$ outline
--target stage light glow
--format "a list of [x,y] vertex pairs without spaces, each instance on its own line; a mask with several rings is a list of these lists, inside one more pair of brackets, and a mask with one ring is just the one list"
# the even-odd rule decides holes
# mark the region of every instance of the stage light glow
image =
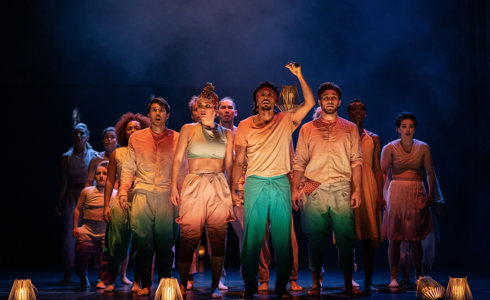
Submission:
[[160,281],[159,285],[155,293],[155,300],[183,300],[183,297],[179,287],[179,284],[176,278],[162,278]]
[[444,291],[445,291],[444,287],[430,277],[428,276],[423,276],[425,277],[420,277],[417,281],[417,290],[416,294],[418,299],[429,300],[442,299],[444,295]]
[[287,111],[292,109],[298,105],[299,101],[298,91],[296,86],[282,86],[282,87],[277,104],[277,107],[282,111]]
[[449,277],[449,280],[444,299],[451,300],[473,300],[473,298],[467,281],[467,277],[463,278],[455,278]]
[[16,279],[13,284],[12,287],[8,300],[36,300],[35,291],[35,290],[38,291],[32,283],[30,279]]

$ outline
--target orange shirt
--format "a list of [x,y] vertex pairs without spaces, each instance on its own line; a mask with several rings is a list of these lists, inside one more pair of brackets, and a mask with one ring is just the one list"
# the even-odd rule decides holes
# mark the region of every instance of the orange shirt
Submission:
[[[128,152],[121,171],[121,183],[119,191],[120,195],[126,195],[131,186],[134,177],[134,190],[142,189],[143,190],[157,192],[166,191],[170,190],[172,165],[179,135],[179,133],[167,128],[162,134],[155,134],[149,127],[132,134],[129,140],[128,147]],[[185,160],[179,174],[179,180],[183,180],[187,172]]]
[[309,122],[303,125],[300,131],[297,145],[294,165],[292,170],[303,172],[306,178],[322,183],[328,183],[342,181],[351,181],[352,172],[352,168],[358,165],[362,165],[362,156],[360,146],[360,140],[357,126],[351,122],[337,116],[335,123],[328,127],[327,123],[319,119]]
[[248,163],[246,176],[255,175],[263,177],[271,177],[286,174],[290,171],[290,149],[291,135],[299,124],[294,123],[292,119],[292,113],[284,112],[275,115],[271,121],[266,126],[259,128],[254,125],[252,117],[247,118],[239,123],[235,137],[235,146],[242,146],[246,147],[246,156]]

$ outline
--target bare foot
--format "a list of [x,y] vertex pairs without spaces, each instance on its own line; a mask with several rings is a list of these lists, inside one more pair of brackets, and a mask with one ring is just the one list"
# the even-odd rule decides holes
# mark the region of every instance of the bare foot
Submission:
[[353,279],[352,280],[352,286],[355,287],[360,287],[360,284],[358,283]]
[[223,279],[220,279],[218,288],[220,289],[218,290],[228,290],[228,288],[224,283]]
[[290,290],[293,291],[301,291],[304,289],[295,281],[290,281]]
[[279,293],[277,294],[278,298],[286,299],[290,299],[294,297],[289,293],[285,291],[281,293]]
[[121,276],[121,278],[120,278],[122,283],[125,285],[130,285],[133,283],[125,276]]
[[392,279],[389,285],[389,287],[399,287],[399,283],[398,283],[397,279]]
[[362,295],[362,291],[361,291],[358,289],[354,287],[351,288],[353,289],[344,289],[342,292],[345,294],[352,296],[358,296]]
[[138,282],[134,281],[136,282],[133,282],[133,285],[131,291],[133,293],[138,293],[141,289],[141,288]]
[[109,284],[104,290],[106,292],[113,292],[115,290],[115,286],[113,284]]
[[140,290],[137,294],[140,296],[146,296],[150,295],[150,287],[144,287],[144,288]]
[[307,296],[320,296],[320,290],[321,290],[320,286],[316,286],[312,287],[309,291],[306,292]]
[[261,283],[258,289],[259,292],[263,292],[268,291],[269,287],[268,286],[268,282],[264,282],[262,283]]
[[187,283],[186,290],[192,290],[194,285],[194,280],[189,280]]
[[214,300],[215,299],[223,298],[223,296],[220,291],[219,288],[217,288],[213,290],[211,294],[211,296]]
[[105,289],[106,287],[106,286],[103,281],[99,281],[98,283],[97,281],[96,288],[99,289]]

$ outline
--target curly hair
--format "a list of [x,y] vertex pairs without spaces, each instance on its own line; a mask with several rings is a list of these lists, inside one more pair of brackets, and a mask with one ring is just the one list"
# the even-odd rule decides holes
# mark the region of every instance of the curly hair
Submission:
[[116,137],[117,135],[117,140],[120,146],[124,146],[123,147],[128,145],[128,140],[126,137],[126,132],[127,124],[132,121],[136,121],[140,123],[142,129],[146,128],[150,126],[150,122],[148,118],[149,117],[144,116],[139,113],[135,114],[131,112],[127,112],[121,116],[115,127]]
[[212,100],[215,107],[216,110],[218,107],[219,102],[219,98],[217,94],[214,92],[215,88],[212,83],[208,82],[206,82],[206,85],[199,96],[199,98],[203,98]]

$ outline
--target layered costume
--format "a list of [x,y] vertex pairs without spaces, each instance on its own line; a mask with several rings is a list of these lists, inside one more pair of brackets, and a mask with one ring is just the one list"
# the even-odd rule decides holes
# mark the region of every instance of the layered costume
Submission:
[[254,294],[258,289],[257,276],[259,254],[264,241],[264,237],[267,220],[270,222],[269,229],[275,251],[275,256],[277,271],[275,289],[276,293],[284,294],[291,270],[293,261],[291,241],[291,225],[292,211],[290,186],[287,174],[290,170],[290,156],[289,149],[292,132],[300,125],[292,121],[292,113],[282,112],[274,116],[269,123],[262,127],[255,127],[252,116],[240,122],[235,137],[235,147],[241,146],[246,148],[246,156],[248,160],[247,173],[247,178],[244,188],[244,210],[243,214],[244,232],[241,255],[242,273],[247,291]]
[[[103,256],[104,241],[106,229],[106,223],[103,219],[104,199],[104,194],[103,190],[99,190],[94,186],[85,188],[79,197],[83,199],[83,204],[82,208],[83,214],[83,222],[82,229],[77,238],[76,255],[75,259],[77,275],[83,278],[87,275],[88,265],[94,255],[99,263],[99,279],[102,281],[107,283],[109,280],[109,275],[107,271],[107,263]],[[111,201],[115,198],[116,194],[115,190],[111,196]]]
[[[376,241],[381,240],[381,213],[377,208],[378,190],[376,180],[373,171],[373,164],[374,144],[373,139],[365,129],[364,133],[361,137],[362,167],[362,190],[361,194],[362,200],[360,206],[354,210],[356,235],[359,240],[366,239]],[[379,191],[380,194],[383,191]]]
[[[208,170],[195,170],[185,177],[180,196],[178,223],[181,229],[180,254],[180,261],[187,263],[192,262],[192,255],[200,240],[204,226],[206,224],[213,257],[224,257],[227,226],[227,222],[234,220],[233,213],[233,206],[229,186],[224,173]],[[195,123],[193,134],[187,146],[187,159],[202,158],[215,158],[224,160],[227,142],[225,129],[216,124],[216,132],[206,129],[199,123]],[[219,134],[219,140],[215,135]]]
[[75,154],[73,147],[63,154],[61,158],[64,172],[63,178],[66,178],[66,189],[63,197],[62,208],[63,234],[63,263],[66,270],[74,266],[75,250],[76,239],[74,238],[72,233],[73,229],[73,216],[76,205],[81,192],[84,188],[90,161],[94,158],[97,153],[87,142],[84,152],[79,154]]
[[[130,215],[131,221],[131,227],[135,249],[135,270],[141,277],[143,287],[150,287],[152,282],[151,278],[153,254],[156,253],[156,259],[155,263],[159,278],[170,278],[174,255],[173,248],[178,232],[178,225],[174,222],[178,212],[171,202],[170,197],[171,169],[179,134],[171,129],[166,129],[160,134],[154,133],[149,127],[132,134],[129,140],[127,157],[123,164],[120,183],[119,196],[127,195],[133,183],[133,201]],[[185,169],[181,168],[179,175],[181,179],[185,174]]]
[[358,130],[356,125],[338,116],[334,121],[328,122],[318,119],[304,124],[300,131],[293,170],[303,173],[305,178],[305,186],[303,190],[302,229],[308,239],[309,265],[311,271],[319,274],[322,268],[323,258],[323,248],[328,236],[331,226],[334,232],[339,253],[339,269],[345,272],[353,272],[353,247],[355,240],[353,211],[351,205],[351,191],[352,169],[362,164]]
[[386,208],[383,219],[383,233],[388,240],[422,241],[428,235],[432,228],[432,221],[427,203],[427,195],[426,190],[422,182],[422,178],[424,166],[424,155],[430,155],[430,150],[427,144],[418,140],[414,139],[411,151],[407,153],[400,144],[400,140],[393,141],[384,146],[382,152],[381,159],[387,159],[386,156],[390,155],[392,160],[389,177],[388,187],[385,194],[386,204]]
[[[111,214],[111,219],[107,226],[105,245],[104,252],[106,254],[108,261],[108,269],[111,274],[117,274],[119,267],[123,260],[127,257],[131,242],[130,214],[133,197],[132,189],[130,188],[127,193],[128,198],[128,209],[126,210],[121,208],[117,196],[116,201],[113,201],[110,206]],[[116,172],[116,179],[120,179],[121,175],[122,166],[126,158],[128,151],[128,147],[120,147],[115,150]]]

